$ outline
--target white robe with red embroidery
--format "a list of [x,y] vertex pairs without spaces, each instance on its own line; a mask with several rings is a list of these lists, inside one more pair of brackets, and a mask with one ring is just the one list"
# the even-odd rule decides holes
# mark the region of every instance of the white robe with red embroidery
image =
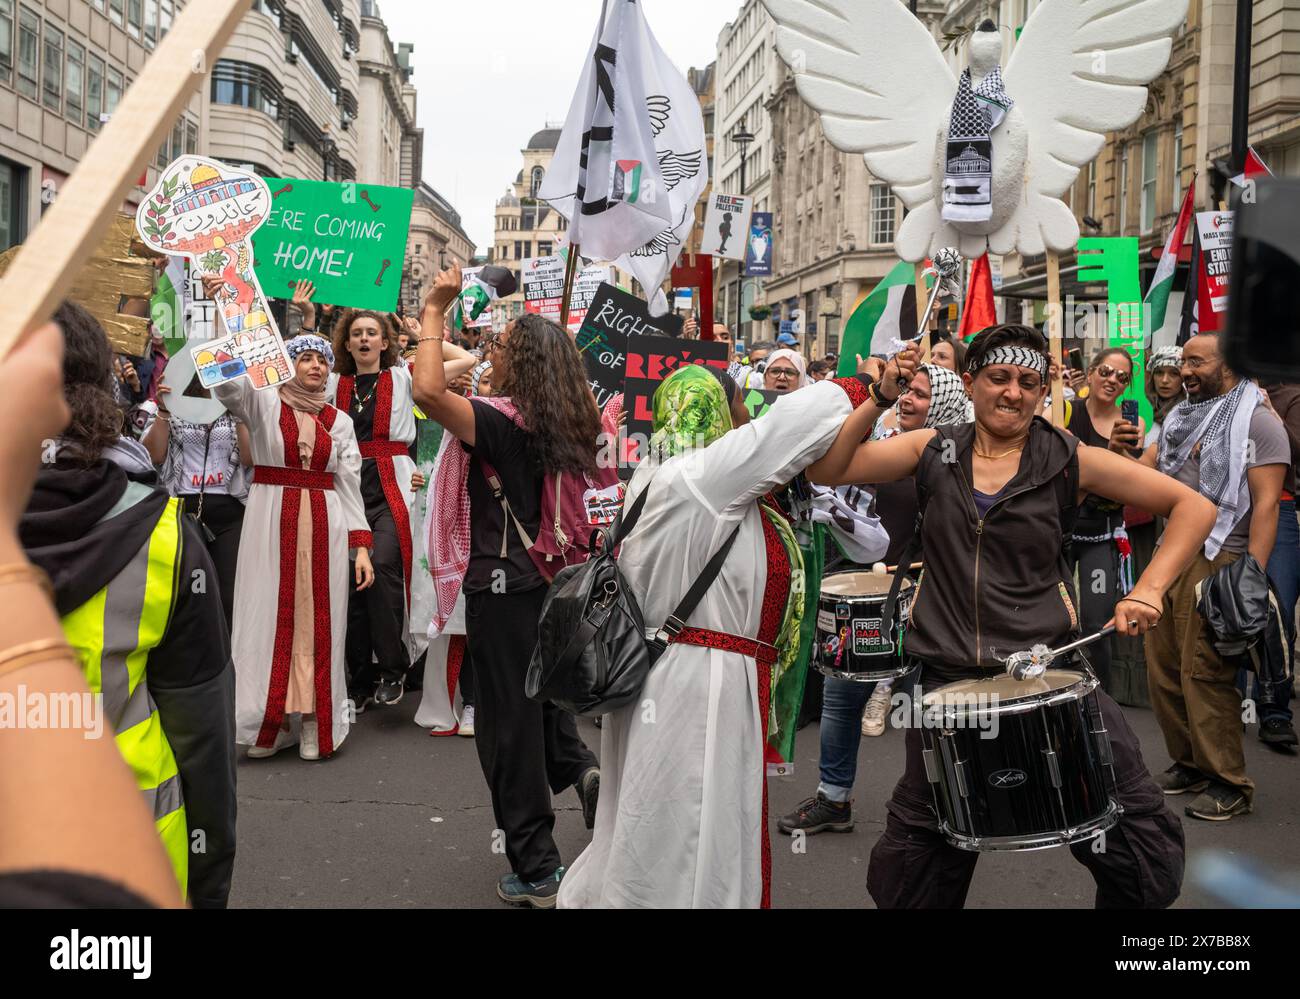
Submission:
[[[299,504],[308,503],[312,518],[316,677],[315,688],[319,746],[323,757],[342,745],[349,728],[344,646],[351,575],[350,548],[370,547],[371,536],[360,494],[361,457],[350,417],[328,405],[317,418],[312,469],[334,474],[334,490],[307,490],[253,482],[248,493],[236,573],[232,655],[236,671],[236,742],[245,745],[270,746],[283,718],[294,630],[295,564]],[[217,386],[213,393],[248,430],[254,465],[300,468],[294,411],[283,405],[276,389],[254,390],[247,378]]]
[[[769,870],[765,813],[764,717],[768,703],[754,659],[738,652],[674,644],[658,659],[637,702],[604,717],[601,744],[601,786],[593,840],[565,874],[558,894],[561,907],[760,907]],[[788,481],[827,451],[853,407],[866,399],[862,385],[827,381],[787,394],[757,421],[733,431],[703,450],[676,456],[655,469],[643,464],[632,478],[624,506],[628,509],[642,490],[650,490],[638,523],[622,548],[618,564],[641,605],[647,628],[659,627],[739,521],[741,531],[720,573],[687,624],[749,639],[777,632],[789,583],[769,576],[769,563],[789,572],[788,558],[755,501]]]

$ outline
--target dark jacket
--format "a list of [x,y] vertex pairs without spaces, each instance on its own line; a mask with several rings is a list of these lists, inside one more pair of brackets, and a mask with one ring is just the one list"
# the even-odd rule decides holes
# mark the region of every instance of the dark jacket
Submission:
[[[227,904],[235,851],[236,807],[233,667],[215,570],[197,529],[189,517],[183,517],[176,597],[165,636],[147,659],[145,676],[180,774],[191,848],[188,881],[190,903],[196,908],[221,908]],[[147,472],[130,472],[102,458],[89,468],[62,460],[42,469],[20,525],[20,537],[29,558],[52,577],[59,614],[67,615],[108,584],[146,543],[169,498]]]
[[[931,678],[955,680],[1003,669],[1007,655],[1043,643],[1053,648],[1078,633],[1072,578],[1063,553],[1062,517],[1072,521],[1075,499],[1067,483],[1077,484],[1077,440],[1035,416],[1019,469],[983,520],[979,518],[971,487],[974,424],[942,428],[924,451],[915,475],[923,507],[922,541],[925,565],[913,603],[905,644],[906,653],[931,665]],[[956,461],[944,461],[946,436],[953,440],[946,453],[956,455]]]

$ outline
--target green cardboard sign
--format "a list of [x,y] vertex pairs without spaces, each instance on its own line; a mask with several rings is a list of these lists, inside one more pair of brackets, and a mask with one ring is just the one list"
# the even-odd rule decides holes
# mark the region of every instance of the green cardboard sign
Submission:
[[297,280],[308,280],[315,284],[314,302],[387,312],[396,310],[401,284],[414,192],[405,188],[267,177],[273,200],[268,220],[253,236],[255,272],[268,297],[291,298]]
[[1108,312],[1108,346],[1124,348],[1132,360],[1133,380],[1121,398],[1135,399],[1148,431],[1152,425],[1153,413],[1145,392],[1145,346],[1144,313],[1139,276],[1139,240],[1135,237],[1086,237],[1080,239],[1078,245],[1078,281],[1086,284],[1104,282],[1107,286]]

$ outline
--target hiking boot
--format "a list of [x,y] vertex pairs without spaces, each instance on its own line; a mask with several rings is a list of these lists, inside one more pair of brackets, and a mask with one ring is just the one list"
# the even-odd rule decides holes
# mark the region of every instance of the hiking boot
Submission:
[[547,909],[555,907],[559,888],[565,869],[562,865],[552,875],[537,882],[527,882],[514,873],[507,874],[499,880],[497,891],[498,897],[509,904],[530,907],[537,909]]
[[404,694],[404,680],[400,677],[395,680],[381,680],[376,690],[374,697],[375,703],[380,706],[393,706],[399,703]]
[[797,830],[803,831],[806,835],[813,835],[824,831],[841,832],[851,832],[854,827],[850,802],[833,802],[818,791],[817,795],[802,802],[794,811],[778,820],[778,830],[783,834],[790,835]]
[[1209,779],[1199,772],[1176,762],[1162,774],[1155,775],[1154,779],[1165,795],[1176,795],[1190,792],[1194,793],[1204,791],[1209,784]]
[[1295,729],[1292,724],[1282,717],[1275,717],[1263,721],[1259,727],[1259,740],[1271,748],[1283,751],[1294,749],[1300,742]]
[[599,793],[600,779],[600,770],[596,767],[591,767],[585,772],[575,786],[581,802],[584,822],[589,831],[594,828]]
[[1246,794],[1240,788],[1214,781],[1186,807],[1185,814],[1191,817],[1211,821],[1225,821],[1236,815],[1252,812],[1252,805]]

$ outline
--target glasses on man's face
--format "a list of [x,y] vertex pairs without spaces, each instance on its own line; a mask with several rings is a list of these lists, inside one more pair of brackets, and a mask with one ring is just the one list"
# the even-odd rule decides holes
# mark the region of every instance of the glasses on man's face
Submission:
[[1194,371],[1198,370],[1212,363],[1212,359],[1196,357],[1189,357],[1185,356],[1182,362],[1182,366],[1190,369]]
[[1131,380],[1131,373],[1118,369],[1103,363],[1096,368],[1098,374],[1102,380],[1114,377],[1121,386],[1127,386]]
[[770,367],[766,369],[766,374],[778,380],[795,380],[798,376],[798,372],[792,368],[779,367],[773,368]]

